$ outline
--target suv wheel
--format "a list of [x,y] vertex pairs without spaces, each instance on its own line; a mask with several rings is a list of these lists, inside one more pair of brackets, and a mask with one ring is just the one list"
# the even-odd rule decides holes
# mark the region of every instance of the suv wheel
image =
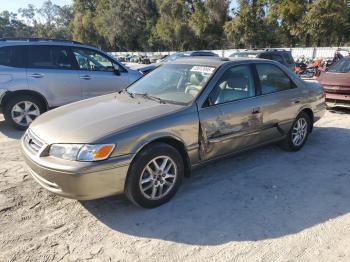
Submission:
[[136,157],[129,169],[125,189],[126,195],[130,201],[137,205],[147,208],[153,208],[161,205],[169,201],[175,194],[181,184],[184,173],[184,165],[182,157],[176,149],[168,144],[160,143],[154,143],[140,152]]
[[309,117],[305,112],[301,112],[296,119],[293,124],[291,129],[288,134],[286,138],[281,144],[282,147],[288,151],[297,151],[301,149],[303,147],[307,140],[311,127],[311,121]]
[[17,129],[21,130],[25,130],[30,124],[34,120],[41,114],[45,112],[45,108],[42,102],[37,98],[33,96],[27,95],[20,95],[12,98],[5,104],[4,113],[5,119],[13,125]]

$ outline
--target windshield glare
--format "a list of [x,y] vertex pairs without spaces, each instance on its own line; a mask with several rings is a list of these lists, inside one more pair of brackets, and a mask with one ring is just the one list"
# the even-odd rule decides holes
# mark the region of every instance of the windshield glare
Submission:
[[165,102],[180,104],[188,104],[193,101],[205,85],[214,71],[215,67],[175,64],[161,66],[153,71],[130,86],[127,91],[133,94],[143,94],[159,98]]
[[330,67],[328,71],[331,72],[343,73],[347,73],[350,72],[350,60],[344,59],[341,60],[337,62],[337,63]]

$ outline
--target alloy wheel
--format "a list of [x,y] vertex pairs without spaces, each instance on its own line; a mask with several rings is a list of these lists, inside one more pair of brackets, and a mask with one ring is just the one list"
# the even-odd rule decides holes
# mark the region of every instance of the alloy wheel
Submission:
[[40,115],[40,111],[38,106],[34,103],[29,101],[20,101],[12,107],[11,114],[11,116],[14,122],[19,125],[23,126],[27,126],[36,118]]
[[293,145],[298,147],[299,146],[305,141],[307,134],[308,130],[308,126],[307,122],[305,118],[301,117],[295,123],[293,127],[292,136],[292,141]]
[[175,163],[170,157],[166,156],[160,156],[153,159],[147,164],[142,173],[140,177],[139,184],[140,190],[144,197],[151,200],[157,200],[162,198],[167,195],[176,183],[177,175],[177,168]]

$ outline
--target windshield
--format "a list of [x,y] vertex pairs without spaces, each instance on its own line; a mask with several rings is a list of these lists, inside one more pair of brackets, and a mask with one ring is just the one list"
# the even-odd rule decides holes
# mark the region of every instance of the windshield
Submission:
[[161,60],[161,62],[169,62],[177,60],[179,58],[188,56],[190,56],[184,53],[175,53],[173,54],[168,56]]
[[255,53],[251,52],[243,52],[241,53],[234,53],[230,55],[230,57],[237,58],[245,58],[243,57],[256,58],[258,54],[259,53],[253,52]]
[[183,64],[168,64],[161,66],[131,85],[127,90],[130,93],[135,95],[139,94],[150,97],[157,98],[161,101],[166,102],[186,105],[193,101],[208,81],[215,69],[215,67],[202,66]]
[[347,73],[350,72],[350,60],[346,59],[342,59],[335,64],[330,67],[328,71],[331,72],[343,73]]

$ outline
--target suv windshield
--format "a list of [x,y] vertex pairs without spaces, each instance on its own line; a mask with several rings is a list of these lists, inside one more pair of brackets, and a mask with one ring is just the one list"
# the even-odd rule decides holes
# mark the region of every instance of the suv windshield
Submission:
[[343,73],[347,73],[350,72],[350,60],[346,59],[342,59],[335,64],[330,67],[328,71],[331,72]]
[[160,67],[153,71],[130,86],[127,90],[129,93],[137,95],[139,94],[158,99],[164,102],[186,105],[193,101],[208,81],[215,69],[215,67],[183,64],[167,64]]

